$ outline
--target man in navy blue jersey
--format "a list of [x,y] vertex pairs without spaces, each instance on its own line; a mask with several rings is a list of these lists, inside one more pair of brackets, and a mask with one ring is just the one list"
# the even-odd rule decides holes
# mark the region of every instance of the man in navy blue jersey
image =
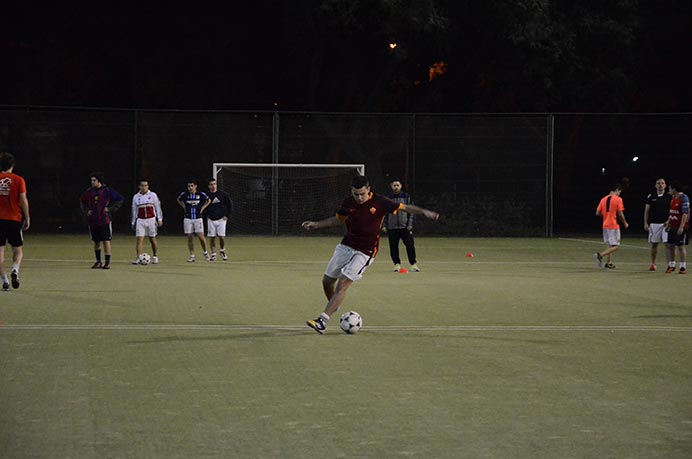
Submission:
[[[115,190],[111,188],[104,183],[104,176],[102,172],[94,172],[90,174],[91,187],[84,191],[80,198],[80,206],[82,211],[87,218],[92,241],[94,242],[94,251],[96,260],[91,269],[96,269],[101,268],[106,269],[110,269],[112,230],[112,214],[120,208],[124,200],[123,196]],[[103,242],[105,256],[105,260],[102,264],[101,253],[101,242]]]
[[187,191],[181,193],[176,200],[185,212],[183,225],[184,227],[184,234],[186,235],[189,252],[188,262],[195,262],[193,235],[197,236],[200,242],[205,260],[209,262],[209,255],[207,251],[202,214],[205,209],[209,206],[211,202],[206,194],[197,190],[197,183],[194,179],[187,182]]

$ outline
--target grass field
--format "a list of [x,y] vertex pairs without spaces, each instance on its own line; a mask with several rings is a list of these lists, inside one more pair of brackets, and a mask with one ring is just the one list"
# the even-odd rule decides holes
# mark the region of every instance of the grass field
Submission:
[[689,458],[692,453],[692,277],[648,272],[646,240],[625,239],[613,272],[595,269],[591,256],[602,245],[595,239],[417,239],[421,273],[393,274],[386,247],[361,281],[352,287],[344,307],[361,313],[365,327],[353,337],[339,332],[336,318],[322,337],[303,325],[324,308],[320,279],[338,238],[230,238],[230,262],[187,264],[184,237],[161,237],[160,265],[132,266],[134,237],[116,234],[113,270],[89,270],[93,257],[88,236],[46,236],[27,234],[21,289],[0,295],[0,458],[216,458]]

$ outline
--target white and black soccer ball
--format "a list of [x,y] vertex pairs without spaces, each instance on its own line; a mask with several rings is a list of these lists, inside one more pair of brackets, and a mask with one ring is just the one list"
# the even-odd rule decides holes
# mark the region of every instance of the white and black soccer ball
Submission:
[[354,334],[358,332],[362,326],[362,318],[357,312],[353,311],[348,311],[341,316],[340,321],[340,327],[342,331],[348,334]]
[[151,260],[151,256],[150,255],[146,253],[141,253],[138,258],[139,264],[143,265],[147,265],[150,264]]

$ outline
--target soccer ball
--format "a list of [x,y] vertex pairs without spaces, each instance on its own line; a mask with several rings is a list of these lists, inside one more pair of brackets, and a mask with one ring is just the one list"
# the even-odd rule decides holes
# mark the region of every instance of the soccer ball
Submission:
[[138,256],[139,264],[144,265],[146,265],[150,264],[151,260],[151,256],[150,255],[146,253],[142,253],[139,257]]
[[362,325],[362,318],[356,311],[350,311],[343,314],[340,319],[340,327],[342,331],[348,334],[355,334],[361,329]]

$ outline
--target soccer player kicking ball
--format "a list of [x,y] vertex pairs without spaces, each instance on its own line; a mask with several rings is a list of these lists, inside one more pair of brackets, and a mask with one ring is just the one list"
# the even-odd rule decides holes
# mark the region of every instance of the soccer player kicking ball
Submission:
[[402,211],[416,215],[423,215],[432,220],[438,220],[439,213],[419,207],[395,202],[381,195],[372,193],[368,178],[364,176],[357,176],[352,179],[350,196],[345,199],[335,216],[317,221],[304,221],[301,226],[306,230],[311,230],[336,226],[345,223],[346,231],[344,238],[336,247],[322,280],[323,289],[328,301],[324,311],[316,319],[306,321],[307,325],[320,334],[325,332],[328,321],[344,302],[346,292],[353,282],[361,279],[364,271],[372,262],[378,250],[379,236],[383,220],[387,214]]

